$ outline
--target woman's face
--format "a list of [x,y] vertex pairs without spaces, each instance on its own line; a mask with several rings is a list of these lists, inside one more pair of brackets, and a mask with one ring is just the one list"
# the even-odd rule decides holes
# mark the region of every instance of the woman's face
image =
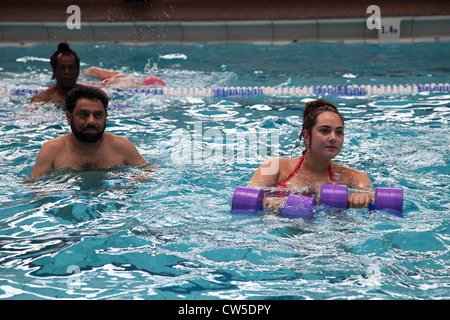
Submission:
[[323,157],[330,160],[337,156],[340,152],[342,148],[344,140],[344,128],[343,123],[338,114],[333,112],[325,111],[320,114],[316,119],[316,123],[312,129],[311,136],[311,141],[308,132],[304,131],[304,141],[307,141],[309,151],[311,155]]

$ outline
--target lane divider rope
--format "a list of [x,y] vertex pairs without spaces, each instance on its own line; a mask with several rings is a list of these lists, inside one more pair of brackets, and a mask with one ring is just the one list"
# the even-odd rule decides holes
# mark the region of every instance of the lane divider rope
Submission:
[[[189,96],[222,97],[268,96],[283,95],[295,96],[296,95],[318,95],[323,94],[343,96],[356,96],[402,94],[413,94],[423,92],[450,92],[450,86],[447,82],[438,84],[432,83],[430,84],[411,84],[389,85],[357,85],[335,86],[297,86],[275,87],[224,87],[202,88],[173,88],[167,87],[137,88],[107,88],[116,93],[152,95],[173,96]],[[37,94],[45,89],[16,88],[0,88],[0,94],[17,95]]]

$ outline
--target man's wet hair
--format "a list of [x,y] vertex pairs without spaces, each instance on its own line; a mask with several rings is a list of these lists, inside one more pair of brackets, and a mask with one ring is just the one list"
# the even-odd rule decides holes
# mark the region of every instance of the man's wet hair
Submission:
[[75,108],[76,104],[79,99],[83,98],[91,100],[97,100],[101,101],[101,102],[107,112],[108,102],[109,98],[103,91],[92,87],[84,86],[80,86],[71,90],[66,97],[65,102],[66,110],[72,113]]
[[[50,63],[54,71],[57,67],[57,59],[60,54],[66,54],[74,56],[76,63],[76,64],[78,71],[80,67],[80,60],[77,54],[69,47],[68,43],[64,42],[62,42],[58,44],[57,49],[50,58]],[[55,77],[53,73],[52,79],[56,78]]]

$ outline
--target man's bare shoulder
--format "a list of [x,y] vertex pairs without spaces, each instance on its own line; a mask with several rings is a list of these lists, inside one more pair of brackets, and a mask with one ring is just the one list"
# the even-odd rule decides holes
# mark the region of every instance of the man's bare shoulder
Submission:
[[31,100],[31,103],[40,102],[46,102],[51,101],[51,94],[54,90],[53,86],[41,92],[34,95]]
[[41,148],[38,154],[35,165],[31,172],[31,177],[34,178],[42,176],[46,172],[55,168],[54,163],[55,158],[60,154],[64,152],[65,145],[66,141],[66,136],[62,136],[52,140],[45,142]]
[[63,147],[67,144],[68,134],[67,134],[48,141],[44,143],[45,144],[41,147],[47,149],[48,151],[53,150],[62,150]]
[[132,145],[132,143],[126,138],[125,137],[116,135],[112,133],[105,132],[104,135],[104,137],[111,146],[116,147],[123,147],[127,145]]
[[104,133],[106,140],[111,151],[123,158],[126,165],[138,165],[143,164],[148,162],[142,157],[137,149],[132,142],[130,142],[127,138],[119,136],[109,133]]

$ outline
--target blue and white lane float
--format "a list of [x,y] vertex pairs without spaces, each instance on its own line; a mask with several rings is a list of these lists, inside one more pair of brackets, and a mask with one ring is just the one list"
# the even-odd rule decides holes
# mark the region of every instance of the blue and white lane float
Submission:
[[[231,214],[257,214],[263,211],[264,190],[255,188],[242,187],[238,187],[235,191],[233,196],[231,210]],[[375,189],[375,199],[369,204],[369,210],[378,211],[385,211],[399,217],[403,217],[403,190],[400,188],[384,188],[380,187]],[[297,194],[292,194],[287,197],[281,211],[281,216],[288,218],[305,218],[309,219],[313,217],[316,200],[314,197]],[[348,190],[346,185],[324,184],[321,187],[320,197],[318,205],[328,208],[342,210],[347,210],[347,204]]]
[[[425,92],[450,92],[450,85],[447,83],[429,84],[371,85],[322,86],[295,86],[273,87],[222,87],[200,88],[172,88],[168,87],[140,88],[107,88],[115,93],[136,94],[163,96],[194,96],[215,97],[219,98],[228,97],[268,96],[297,96],[320,95],[355,96],[384,95],[407,94],[413,94]],[[21,95],[35,94],[44,90],[42,89],[18,88],[0,88],[0,94]]]

